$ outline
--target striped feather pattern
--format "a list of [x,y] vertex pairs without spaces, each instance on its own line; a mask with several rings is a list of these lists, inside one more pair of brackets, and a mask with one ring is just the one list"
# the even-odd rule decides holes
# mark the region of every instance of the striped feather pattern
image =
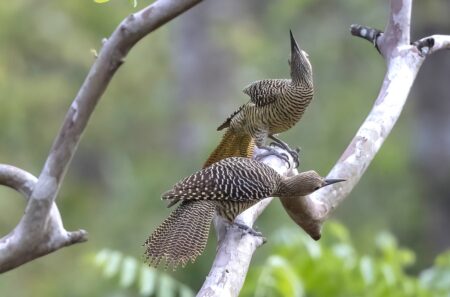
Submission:
[[236,133],[249,133],[256,141],[256,146],[263,146],[268,135],[277,134],[286,131],[296,124],[301,118],[303,114],[313,97],[313,91],[312,82],[307,82],[295,83],[291,80],[283,79],[274,79],[270,80],[263,80],[255,82],[243,91],[250,96],[251,100],[246,104],[240,107],[230,120],[230,129]]

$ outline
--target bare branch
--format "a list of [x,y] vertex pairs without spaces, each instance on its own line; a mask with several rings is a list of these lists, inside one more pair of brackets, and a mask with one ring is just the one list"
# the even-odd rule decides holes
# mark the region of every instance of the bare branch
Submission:
[[[67,113],[61,128],[54,142],[39,178],[32,191],[24,215],[19,223],[12,232],[0,240],[0,273],[8,270],[65,246],[86,240],[86,232],[82,230],[71,232],[64,230],[59,212],[54,204],[66,171],[75,152],[81,136],[95,107],[116,71],[123,62],[125,57],[129,51],[138,41],[151,32],[201,1],[202,0],[188,0],[184,1],[170,0],[159,0],[140,11],[127,17],[104,43],[102,48]],[[14,179],[9,183],[13,186],[18,186]]]
[[307,197],[298,197],[294,199],[280,199],[291,218],[309,234],[313,239],[320,240],[322,224],[332,212],[348,195],[361,178],[394,126],[402,111],[413,83],[426,55],[442,49],[449,49],[450,36],[436,35],[422,39],[412,45],[409,44],[409,34],[411,7],[411,0],[391,0],[391,10],[386,33],[362,25],[352,25],[351,33],[356,36],[361,37],[375,44],[387,62],[387,71],[378,96],[371,111],[357,132],[355,136],[328,175],[329,178],[337,177],[346,178],[347,182],[339,184],[335,186],[322,189]]
[[[266,239],[246,233],[240,229],[225,222],[218,217],[214,219],[219,243],[215,259],[211,269],[201,289],[197,295],[198,297],[215,296],[238,296],[244,282],[251,260],[252,256],[256,249],[264,243]],[[245,211],[236,218],[237,221],[251,227],[262,212],[271,202],[273,198],[267,198]],[[296,173],[296,170],[290,169],[294,163],[290,155],[285,154],[289,156],[291,165],[290,167],[282,160],[274,156],[265,157],[262,161],[276,170],[281,174],[287,176]],[[255,156],[262,152],[256,148]],[[279,147],[273,147],[278,150],[282,151]]]
[[0,164],[0,184],[11,188],[17,191],[23,195],[28,200],[35,185],[37,181],[37,178],[31,174],[19,168],[9,165],[4,164]]
[[390,0],[390,11],[388,21],[386,25],[385,32],[377,40],[377,48],[385,59],[387,64],[390,63],[392,52],[401,46],[410,44],[410,24],[412,4],[412,0]]
[[[35,243],[33,252],[29,252],[29,247],[22,244],[29,239],[23,240],[23,237],[28,237],[35,238],[34,235],[25,234],[23,229],[18,226],[12,233],[0,239],[0,272],[6,271],[35,258],[49,253],[62,247],[71,244],[84,241],[86,240],[86,232],[82,230],[71,232],[64,231],[60,214],[55,204],[53,202],[47,224],[49,232],[47,240]],[[10,165],[0,164],[0,184],[6,186],[10,187],[21,193],[28,200],[38,179],[31,174],[19,168]]]

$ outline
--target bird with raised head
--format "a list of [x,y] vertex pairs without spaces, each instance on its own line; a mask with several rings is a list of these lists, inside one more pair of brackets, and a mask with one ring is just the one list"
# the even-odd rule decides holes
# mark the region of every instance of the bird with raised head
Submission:
[[298,166],[298,154],[296,150],[291,150],[287,144],[278,139],[275,135],[286,131],[295,125],[301,118],[313,97],[313,80],[312,67],[306,52],[300,49],[291,31],[290,30],[291,56],[289,60],[291,79],[266,79],[253,82],[242,91],[251,98],[248,102],[241,106],[233,113],[227,119],[217,130],[227,129],[221,142],[209,157],[204,166],[204,168],[221,159],[234,156],[251,157],[254,145],[266,150],[266,154],[260,154],[258,158],[271,154],[277,155],[287,161],[287,157],[281,154],[273,148],[265,145],[267,137],[290,153]]

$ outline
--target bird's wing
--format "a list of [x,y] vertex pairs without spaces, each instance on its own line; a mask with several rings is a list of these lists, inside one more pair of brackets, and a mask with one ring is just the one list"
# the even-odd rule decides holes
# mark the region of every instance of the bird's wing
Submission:
[[162,199],[173,201],[168,205],[171,206],[181,200],[212,200],[219,199],[224,194],[219,191],[215,190],[212,171],[211,167],[208,167],[187,177],[183,179],[173,186],[173,188],[162,195]]
[[259,200],[271,196],[274,191],[276,184],[275,179],[280,178],[275,170],[264,164],[247,158],[227,158],[187,177],[178,182],[172,189],[163,194],[162,199],[174,201],[170,205],[182,200],[214,200],[219,201],[223,200],[240,201]]
[[282,95],[282,91],[285,81],[283,80],[261,80],[255,82],[244,88],[243,92],[251,97],[250,102],[255,103],[256,107],[260,107],[271,104],[278,100]]

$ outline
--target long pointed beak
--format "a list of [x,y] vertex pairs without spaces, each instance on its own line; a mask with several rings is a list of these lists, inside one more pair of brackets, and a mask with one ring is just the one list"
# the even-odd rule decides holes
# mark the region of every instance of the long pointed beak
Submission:
[[340,182],[346,181],[346,179],[325,179],[324,181],[324,185],[321,187],[323,187],[333,184]]
[[290,32],[291,48],[291,54],[295,52],[301,53],[300,52],[300,48],[299,48],[297,43],[293,35],[291,29]]

